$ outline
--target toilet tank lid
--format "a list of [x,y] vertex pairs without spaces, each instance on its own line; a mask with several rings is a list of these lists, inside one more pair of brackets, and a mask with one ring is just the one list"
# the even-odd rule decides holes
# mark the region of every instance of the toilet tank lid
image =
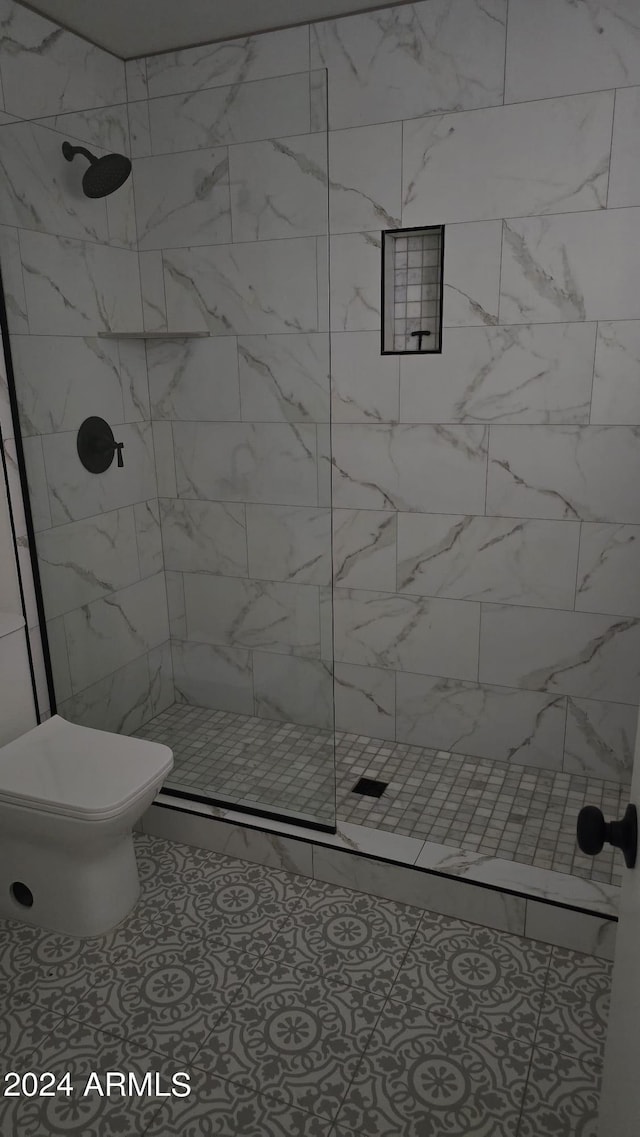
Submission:
[[69,723],[57,714],[0,749],[0,800],[36,809],[48,810],[71,816],[104,819],[117,813],[155,782],[161,782],[173,765],[172,751],[162,744],[115,734]]

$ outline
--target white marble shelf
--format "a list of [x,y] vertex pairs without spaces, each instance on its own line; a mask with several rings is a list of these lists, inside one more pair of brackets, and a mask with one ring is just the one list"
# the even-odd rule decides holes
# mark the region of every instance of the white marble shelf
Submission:
[[125,332],[111,331],[109,332],[98,332],[98,338],[131,339],[173,339],[196,338],[208,338],[210,333],[206,331],[187,331]]

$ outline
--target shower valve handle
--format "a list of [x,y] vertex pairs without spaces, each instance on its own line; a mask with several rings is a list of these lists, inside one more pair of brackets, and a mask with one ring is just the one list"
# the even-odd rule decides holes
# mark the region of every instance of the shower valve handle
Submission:
[[600,809],[594,806],[587,806],[580,810],[577,823],[577,841],[581,851],[590,856],[594,856],[600,853],[606,842],[622,850],[627,868],[633,868],[636,862],[638,830],[636,806],[630,803],[627,807],[624,817],[620,820],[607,823]]

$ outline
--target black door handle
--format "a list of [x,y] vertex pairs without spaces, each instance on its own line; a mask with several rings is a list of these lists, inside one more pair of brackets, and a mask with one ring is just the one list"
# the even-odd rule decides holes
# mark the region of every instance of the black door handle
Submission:
[[600,809],[594,806],[586,806],[579,812],[577,824],[577,841],[581,851],[590,856],[595,856],[601,852],[605,842],[622,850],[627,868],[634,868],[636,861],[638,831],[636,805],[629,804],[622,820],[607,823]]

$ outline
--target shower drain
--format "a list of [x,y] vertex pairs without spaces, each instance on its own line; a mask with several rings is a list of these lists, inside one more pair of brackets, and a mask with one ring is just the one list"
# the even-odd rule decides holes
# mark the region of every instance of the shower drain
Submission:
[[379,780],[361,777],[351,791],[358,794],[375,798],[380,798],[388,786],[389,783]]

